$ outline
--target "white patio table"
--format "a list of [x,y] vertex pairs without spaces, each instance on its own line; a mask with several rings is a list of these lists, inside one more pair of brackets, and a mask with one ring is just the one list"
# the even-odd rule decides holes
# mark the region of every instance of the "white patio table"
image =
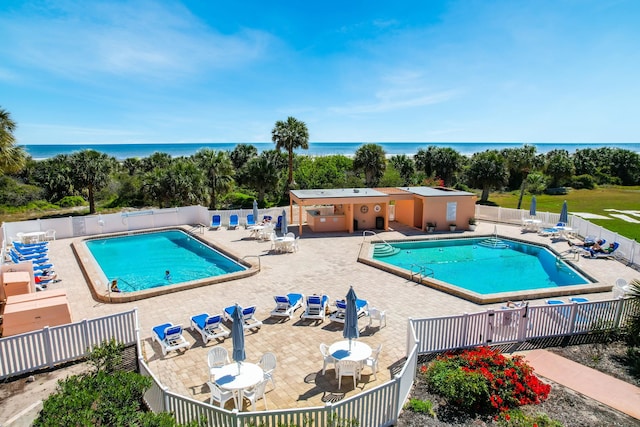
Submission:
[[337,360],[348,360],[362,362],[372,355],[372,351],[371,347],[363,342],[354,339],[351,342],[351,349],[349,346],[349,340],[338,341],[329,347],[329,354]]
[[40,242],[44,241],[46,233],[47,232],[41,231],[35,231],[37,232],[33,232],[21,233],[21,237],[22,243],[31,243]]
[[238,363],[234,362],[223,366],[219,368],[213,368],[209,371],[214,378],[215,382],[221,389],[233,392],[235,404],[239,411],[242,407],[242,394],[244,390],[254,386],[260,382],[264,377],[264,372],[262,368],[255,364],[242,362],[238,372]]

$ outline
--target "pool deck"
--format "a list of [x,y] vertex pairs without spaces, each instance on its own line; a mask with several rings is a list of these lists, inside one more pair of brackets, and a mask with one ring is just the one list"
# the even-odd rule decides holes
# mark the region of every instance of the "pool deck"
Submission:
[[[362,233],[314,233],[305,227],[297,253],[277,254],[271,251],[271,243],[251,239],[246,229],[206,231],[200,236],[241,256],[260,255],[261,271],[254,276],[127,303],[111,304],[95,301],[70,246],[81,238],[51,241],[50,257],[61,280],[51,288],[66,288],[73,321],[81,320],[138,308],[144,356],[160,381],[172,391],[200,401],[209,399],[207,357],[208,350],[216,344],[211,342],[204,346],[198,333],[188,331],[190,317],[199,313],[219,314],[227,306],[237,303],[243,306],[257,305],[257,318],[265,323],[257,332],[247,332],[245,340],[247,361],[256,363],[262,354],[269,351],[276,354],[275,389],[267,385],[268,409],[321,406],[328,401],[336,401],[388,381],[406,353],[407,317],[433,317],[475,312],[498,307],[503,304],[479,305],[357,262],[363,238]],[[342,388],[338,389],[333,369],[329,368],[325,375],[321,375],[322,359],[319,350],[319,343],[329,344],[342,340],[342,325],[325,321],[319,325],[299,320],[300,308],[291,320],[281,321],[268,317],[275,304],[272,296],[289,293],[328,294],[332,302],[345,296],[351,284],[359,298],[368,300],[370,306],[386,311],[387,326],[382,328],[368,328],[368,318],[360,318],[360,340],[372,346],[383,345],[377,381],[366,369],[355,390],[350,379],[344,379]],[[613,285],[619,276],[629,281],[640,278],[640,273],[614,260],[598,259],[580,259],[576,262],[582,270],[600,282]],[[163,357],[159,345],[151,340],[151,327],[168,322],[182,325],[191,347],[185,351],[171,352]],[[522,233],[520,227],[498,224],[497,231],[499,235],[548,244],[560,253],[569,248],[567,242],[531,233]],[[426,235],[421,231],[392,223],[399,229],[377,233],[384,240],[395,240]],[[455,235],[488,235],[494,232],[494,223],[479,223],[475,232],[456,232]],[[611,299],[612,292],[580,294],[592,300]],[[220,343],[231,352],[231,338]],[[529,304],[538,305],[545,303],[543,299],[533,300]],[[264,409],[264,401],[258,401],[257,409]],[[256,258],[247,258],[251,263],[256,262]],[[445,237],[455,233],[440,233]]]

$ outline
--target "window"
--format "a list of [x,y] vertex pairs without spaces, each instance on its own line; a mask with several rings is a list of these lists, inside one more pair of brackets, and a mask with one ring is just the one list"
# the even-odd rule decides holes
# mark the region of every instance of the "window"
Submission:
[[446,218],[447,222],[454,223],[456,220],[457,214],[457,202],[447,202],[447,207]]

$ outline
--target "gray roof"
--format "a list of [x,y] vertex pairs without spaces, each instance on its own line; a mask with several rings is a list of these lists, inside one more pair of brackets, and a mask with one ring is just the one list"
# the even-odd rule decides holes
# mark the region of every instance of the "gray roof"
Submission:
[[363,197],[387,197],[388,195],[379,191],[369,188],[351,188],[347,189],[319,189],[297,190],[290,190],[297,198],[303,199],[339,198],[344,197],[344,198]]
[[473,195],[473,193],[462,191],[455,190],[447,188],[439,187],[421,187],[396,187],[398,188],[412,193],[421,196],[431,197],[438,196],[466,196]]

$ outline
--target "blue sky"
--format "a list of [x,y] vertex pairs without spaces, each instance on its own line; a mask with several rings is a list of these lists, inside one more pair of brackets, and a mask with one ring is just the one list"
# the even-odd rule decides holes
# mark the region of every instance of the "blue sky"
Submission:
[[634,0],[375,1],[270,2],[166,1],[11,1],[0,2],[0,107],[8,110],[18,125],[16,136],[20,144],[73,144],[193,142],[270,142],[274,122],[293,116],[307,124],[313,142],[639,142],[640,1]]

